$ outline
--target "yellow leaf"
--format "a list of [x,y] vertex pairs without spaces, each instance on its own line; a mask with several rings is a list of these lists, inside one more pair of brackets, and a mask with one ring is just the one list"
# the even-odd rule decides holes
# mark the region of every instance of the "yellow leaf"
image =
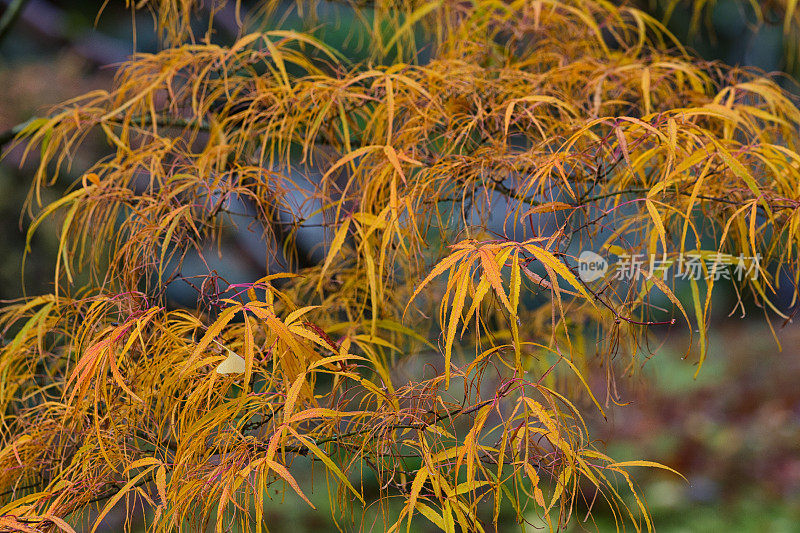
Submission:
[[748,187],[757,198],[761,196],[761,193],[754,178],[741,162],[732,156],[718,141],[714,141],[718,153],[725,164],[732,170],[734,174],[745,182]]
[[245,359],[226,347],[224,347],[227,353],[226,359],[220,363],[216,369],[216,372],[220,374],[243,374],[246,370],[246,363]]
[[520,297],[521,281],[519,255],[515,252],[512,257],[511,274],[510,300],[511,306],[511,328],[514,345],[515,355],[515,363],[517,368],[521,370],[521,354],[519,334],[519,323],[518,310]]
[[292,487],[292,488],[312,509],[316,509],[300,488],[296,480],[295,479],[284,466],[277,462],[272,460],[266,459],[265,462],[269,468],[273,470]]
[[446,387],[449,386],[450,374],[451,370],[450,367],[452,355],[452,350],[458,323],[461,317],[467,292],[468,282],[467,277],[469,274],[470,263],[465,263],[459,269],[455,277],[457,281],[455,294],[453,298],[446,335],[445,346],[445,379]]
[[347,235],[351,221],[348,217],[337,230],[332,241],[331,245],[319,276],[319,281],[317,287],[317,291],[321,290],[322,283],[326,272],[332,263],[334,257],[338,254],[341,249]]
[[452,266],[470,252],[467,250],[459,250],[438,263],[430,273],[419,285],[409,300],[409,302],[405,307],[403,316],[411,303],[419,294],[431,280],[440,275],[446,270]]
[[409,510],[408,526],[410,530],[411,521],[418,497],[419,497],[422,487],[428,476],[428,468],[423,464],[415,476],[407,502],[407,507]]
[[695,317],[697,321],[699,333],[700,351],[700,355],[698,367],[695,373],[696,378],[705,359],[707,350],[706,341],[706,332],[704,311],[700,301],[699,290],[697,282],[694,278],[690,278],[690,282],[695,312]]
[[619,147],[624,159],[629,167],[633,170],[633,166],[630,158],[630,154],[628,148],[627,140],[623,131],[621,127],[618,126],[614,128],[614,132],[617,138]]
[[568,210],[572,210],[576,209],[576,206],[567,203],[555,201],[553,202],[547,202],[543,204],[533,207],[527,210],[524,215],[533,214],[545,213],[549,213],[557,211]]
[[165,466],[161,465],[156,471],[155,482],[156,480],[156,486],[159,496],[161,500],[161,505],[165,506],[167,503],[167,493],[166,474],[166,470]]
[[287,394],[283,412],[284,420],[287,420],[291,418],[294,408],[295,403],[299,395],[300,390],[305,382],[306,381],[306,377],[305,373],[301,373],[296,379],[290,388]]
[[543,508],[546,506],[542,490],[539,486],[540,477],[533,466],[527,461],[523,463],[524,469],[530,480],[533,486],[534,494],[534,498],[537,504],[538,505]]
[[401,178],[404,184],[406,182],[406,178],[399,161],[397,153],[392,146],[387,145],[383,147],[384,152],[391,163],[395,170]]
[[679,472],[668,466],[655,462],[643,460],[634,460],[630,461],[626,461],[613,463],[605,467],[610,469],[617,468],[624,468],[636,466],[656,468],[667,470],[679,476],[688,482],[688,480]]
[[415,508],[420,511],[420,513],[442,530],[446,532],[446,526],[445,522],[442,517],[434,510],[430,507],[422,503],[418,502],[415,504]]
[[528,251],[547,267],[551,268],[553,271],[563,278],[579,292],[581,296],[590,301],[594,306],[594,300],[589,294],[571,271],[550,252],[540,247],[530,244],[524,245],[524,247]]
[[288,326],[292,325],[296,320],[305,314],[312,310],[321,307],[317,305],[312,305],[310,306],[305,306],[298,309],[289,313],[284,321],[284,323]]
[[604,418],[607,418],[601,406],[584,378],[582,374],[578,369],[568,358],[564,357],[562,360],[570,367],[582,383],[587,391],[591,399],[595,405],[599,410]]
[[360,493],[353,486],[342,471],[338,467],[330,458],[327,453],[320,449],[312,440],[301,435],[295,431],[291,430],[316,457],[321,460],[332,473],[343,482],[348,489],[355,495],[362,504],[366,505],[364,500]]
[[383,149],[383,145],[370,145],[372,146],[361,147],[339,159],[334,165],[327,170],[322,179],[323,182],[339,168],[347,164],[357,158],[365,154],[379,149]]
[[109,499],[103,509],[97,517],[91,530],[91,533],[95,533],[100,526],[104,518],[111,510],[131,489],[135,487],[140,480],[150,473],[155,466],[151,465],[131,479],[115,494]]
[[455,489],[455,494],[459,495],[475,491],[484,486],[491,484],[489,481],[476,481],[466,481],[458,484]]
[[645,201],[647,209],[656,227],[659,237],[661,241],[664,254],[666,254],[667,249],[666,238],[666,232],[661,218],[656,208],[654,202],[650,198],[646,198]]
[[215,339],[233,318],[233,317],[240,309],[239,305],[235,305],[225,309],[219,316],[215,322],[210,326],[195,348],[191,356],[185,361],[182,373],[187,372],[191,365],[199,356]]
[[41,517],[51,522],[59,527],[63,531],[70,533],[76,533],[76,531],[65,521],[61,518],[52,514],[46,514]]
[[495,260],[490,254],[488,250],[481,248],[479,251],[482,266],[484,271],[484,275],[488,280],[503,304],[510,313],[514,314],[516,310],[513,310],[502,285],[501,273]]

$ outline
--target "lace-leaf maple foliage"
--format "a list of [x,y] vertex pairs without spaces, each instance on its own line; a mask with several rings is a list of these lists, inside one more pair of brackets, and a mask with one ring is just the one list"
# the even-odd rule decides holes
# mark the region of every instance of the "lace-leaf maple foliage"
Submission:
[[[575,255],[580,249],[658,257],[660,266],[676,266],[682,254],[761,257],[760,275],[736,281],[737,295],[776,316],[777,264],[797,283],[797,240],[800,234],[800,111],[788,93],[763,74],[703,62],[684,51],[657,21],[638,10],[606,2],[545,0],[520,2],[379,2],[338,8],[340,17],[350,13],[348,45],[370,56],[357,62],[322,41],[320,5],[294,5],[309,20],[306,33],[265,23],[281,19],[277,2],[237,16],[243,30],[231,45],[215,44],[214,34],[192,34],[192,20],[210,15],[187,1],[152,3],[164,46],[120,65],[112,89],[84,95],[29,123],[18,138],[40,162],[30,192],[31,236],[45,219],[61,225],[53,293],[6,304],[2,310],[0,491],[0,528],[26,531],[67,530],[90,520],[96,527],[114,506],[145,505],[148,530],[267,530],[266,499],[297,498],[327,510],[343,529],[372,527],[369,515],[393,531],[427,520],[444,530],[481,531],[502,520],[540,518],[553,530],[591,509],[609,508],[621,527],[653,527],[629,469],[657,463],[613,460],[594,445],[581,414],[614,408],[613,368],[627,372],[641,364],[642,345],[653,330],[695,333],[688,349],[699,370],[705,354],[712,291],[722,283],[690,281],[687,299],[672,292],[674,278],[646,263],[633,280],[610,272],[589,283],[579,276]],[[264,277],[230,285],[210,270],[198,279],[181,271],[185,260],[217,254],[237,222],[264,242]],[[88,134],[106,139],[109,149],[53,203],[43,203],[42,189],[67,178],[66,168]],[[176,284],[197,289],[197,304],[180,306],[166,296]],[[324,235],[321,251],[304,243],[303,232],[314,227]],[[598,367],[608,374],[608,388],[594,378]]]

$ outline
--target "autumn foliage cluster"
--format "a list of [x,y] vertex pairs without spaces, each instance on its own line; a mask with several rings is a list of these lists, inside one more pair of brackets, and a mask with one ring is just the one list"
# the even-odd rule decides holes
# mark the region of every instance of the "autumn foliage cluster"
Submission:
[[[144,506],[148,531],[268,530],[267,499],[299,498],[312,505],[313,494],[327,494],[330,514],[343,529],[405,530],[424,520],[446,531],[485,531],[502,520],[540,520],[553,531],[599,507],[612,513],[621,528],[652,529],[647,509],[631,476],[632,468],[661,466],[646,459],[614,461],[592,440],[583,419],[615,408],[614,376],[637,369],[653,335],[687,335],[686,372],[702,371],[712,291],[732,282],[741,308],[789,318],[773,301],[780,283],[797,282],[800,229],[800,108],[774,77],[702,61],[688,53],[656,19],[633,7],[600,0],[459,1],[292,4],[307,23],[307,32],[280,26],[285,5],[270,1],[251,13],[234,6],[241,31],[235,42],[219,44],[213,13],[185,0],[130,6],[152,11],[164,44],[156,54],[136,54],[118,68],[113,87],[77,98],[26,124],[17,140],[40,166],[31,178],[29,239],[45,220],[57,220],[61,231],[52,292],[5,304],[0,313],[0,493],[0,529],[12,531],[70,531],[100,524],[111,508]],[[210,267],[202,276],[185,273],[183,264],[216,255],[235,231],[253,232],[263,244],[264,276],[233,283]],[[668,271],[686,256],[760,258],[760,273],[739,280],[690,279],[680,292]],[[637,276],[606,275],[588,282],[579,275],[577,255],[582,251],[658,258],[658,270],[645,260]],[[42,189],[69,178],[71,160],[87,136],[103,138],[109,149],[54,202],[44,203]],[[348,39],[339,49],[324,42],[326,20],[348,18]],[[179,304],[168,296],[175,285],[191,288],[195,302]],[[358,62],[344,50],[360,50]]]

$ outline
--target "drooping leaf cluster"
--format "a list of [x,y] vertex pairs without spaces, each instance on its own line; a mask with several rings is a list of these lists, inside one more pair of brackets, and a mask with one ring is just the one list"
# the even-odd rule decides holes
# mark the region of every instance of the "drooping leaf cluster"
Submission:
[[[0,456],[0,528],[28,531],[78,528],[84,509],[99,504],[95,527],[114,506],[144,502],[152,531],[216,529],[268,530],[265,501],[281,488],[313,505],[313,492],[327,491],[331,514],[344,529],[372,527],[361,518],[376,509],[390,531],[427,519],[445,531],[490,529],[509,508],[518,521],[537,516],[554,531],[584,510],[608,506],[622,528],[652,529],[628,468],[659,465],[645,461],[616,462],[594,446],[581,412],[602,413],[616,398],[591,380],[592,367],[632,369],[650,329],[697,330],[697,363],[703,362],[716,262],[723,258],[758,258],[759,274],[734,281],[741,300],[789,318],[773,301],[782,269],[796,285],[800,210],[800,108],[770,77],[702,61],[688,54],[657,21],[639,10],[602,1],[386,2],[337,8],[353,15],[351,33],[369,59],[355,61],[323,42],[316,22],[305,33],[280,26],[277,4],[237,16],[243,30],[234,43],[222,45],[190,24],[206,12],[188,2],[153,3],[165,46],[155,54],[137,54],[119,68],[113,88],[87,94],[28,124],[19,137],[40,160],[30,193],[31,237],[46,218],[60,221],[60,238],[53,293],[10,303],[1,313],[0,408],[3,428]],[[263,243],[264,277],[231,284],[211,268],[201,277],[184,273],[184,262],[216,254],[236,231],[255,232]],[[89,134],[103,136],[110,149],[56,201],[43,206],[42,189],[68,175],[70,160]],[[646,257],[633,277],[613,268],[597,280],[584,280],[576,257],[581,251]],[[702,281],[690,279],[687,302],[675,295],[673,271],[691,254],[701,258]],[[167,296],[176,284],[197,290],[196,305],[178,305]],[[302,2],[294,7],[318,23],[322,6]],[[309,231],[316,229],[323,242],[308,244]]]

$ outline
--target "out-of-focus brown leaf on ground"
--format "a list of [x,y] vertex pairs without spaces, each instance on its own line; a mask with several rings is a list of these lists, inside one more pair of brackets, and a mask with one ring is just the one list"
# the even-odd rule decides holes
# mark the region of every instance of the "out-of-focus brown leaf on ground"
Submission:
[[[617,382],[622,398],[631,405],[610,410],[612,424],[597,424],[604,440],[613,441],[618,456],[627,455],[652,459],[675,468],[688,478],[689,484],[658,472],[642,469],[639,479],[655,512],[686,509],[699,506],[722,510],[743,500],[761,499],[782,505],[782,511],[800,516],[800,354],[800,328],[792,324],[777,331],[783,350],[779,350],[763,319],[749,321],[731,320],[712,328],[710,354],[697,379],[693,378],[695,369],[690,360],[681,361],[681,343],[668,346],[645,364],[640,376]],[[744,519],[732,515],[727,518],[734,524]]]

